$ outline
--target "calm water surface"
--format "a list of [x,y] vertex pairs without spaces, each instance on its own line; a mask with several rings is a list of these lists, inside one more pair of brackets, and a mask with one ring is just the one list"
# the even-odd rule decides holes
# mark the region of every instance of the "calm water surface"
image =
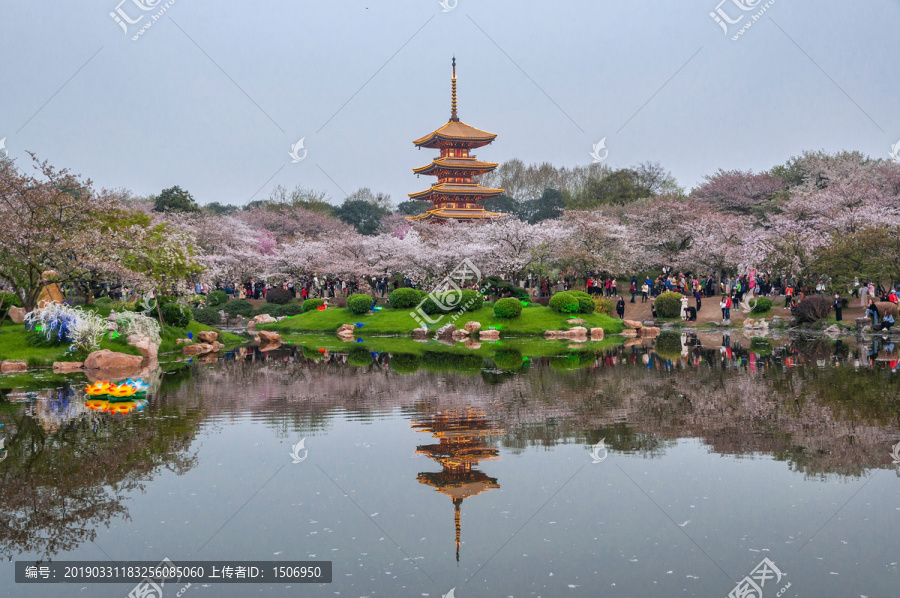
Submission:
[[667,339],[654,348],[642,345],[579,349],[559,342],[536,358],[511,341],[473,354],[432,343],[415,352],[320,351],[311,339],[267,353],[242,348],[213,363],[170,363],[146,406],[127,413],[110,413],[83,397],[83,379],[0,378],[0,431],[8,449],[0,466],[2,505],[0,593],[9,596],[126,596],[134,584],[14,585],[13,560],[332,560],[333,584],[192,585],[184,596],[296,595],[362,597],[453,597],[726,596],[767,557],[782,575],[765,581],[762,595],[805,596],[895,597],[900,595],[900,479],[890,451],[900,440],[900,381],[894,345],[781,340],[771,345],[723,342],[721,337]]

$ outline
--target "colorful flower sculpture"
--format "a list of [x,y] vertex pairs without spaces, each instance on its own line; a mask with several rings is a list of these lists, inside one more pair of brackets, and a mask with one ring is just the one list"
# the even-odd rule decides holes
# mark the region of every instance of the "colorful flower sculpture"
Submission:
[[125,383],[132,386],[136,389],[136,393],[146,392],[149,388],[149,384],[145,383],[141,378],[134,380],[129,378]]
[[113,397],[121,398],[133,396],[137,391],[135,387],[127,384],[126,382],[121,384],[111,384],[108,389],[107,394]]
[[108,380],[103,381],[98,381],[95,383],[86,387],[85,392],[89,395],[95,396],[99,396],[106,395],[110,384]]

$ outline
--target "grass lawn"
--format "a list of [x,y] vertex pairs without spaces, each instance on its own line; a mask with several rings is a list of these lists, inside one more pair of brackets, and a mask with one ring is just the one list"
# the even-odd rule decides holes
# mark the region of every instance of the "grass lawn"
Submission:
[[[357,329],[357,334],[365,335],[380,334],[409,334],[420,325],[409,315],[412,310],[387,308],[370,315],[357,315],[344,308],[330,308],[323,311],[316,310],[287,319],[281,322],[259,326],[259,329],[289,333],[312,332],[334,332],[343,324],[363,324],[362,328]],[[513,319],[494,318],[493,307],[484,307],[476,311],[464,313],[453,323],[461,329],[467,321],[478,321],[483,329],[496,328],[504,335],[543,335],[546,330],[564,330],[572,327],[565,322],[572,317],[583,319],[587,328],[600,327],[608,334],[620,333],[624,327],[621,321],[599,313],[587,314],[563,315],[543,306],[524,307],[520,316]],[[431,325],[430,329],[435,330],[452,321],[453,313],[441,317],[438,323]]]
[[[26,360],[30,367],[42,367],[49,366],[56,361],[82,361],[86,355],[76,355],[68,352],[69,345],[62,345],[46,347],[32,346],[27,339],[31,333],[25,330],[25,325],[6,322],[0,330],[0,360]],[[177,338],[186,338],[189,331],[195,335],[202,330],[215,330],[192,320],[186,329],[167,326],[163,333],[160,354],[177,350],[175,342]],[[127,344],[125,337],[120,336],[114,339],[104,338],[99,348],[128,354],[139,355],[138,349]],[[247,340],[240,336],[219,331],[219,341],[225,344],[243,343]]]

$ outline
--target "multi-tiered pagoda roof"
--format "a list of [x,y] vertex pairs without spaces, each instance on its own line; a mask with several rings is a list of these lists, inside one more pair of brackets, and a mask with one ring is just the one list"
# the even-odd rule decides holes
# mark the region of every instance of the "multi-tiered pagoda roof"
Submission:
[[440,128],[413,142],[418,148],[440,149],[440,155],[428,165],[413,169],[414,173],[437,177],[438,181],[425,191],[409,194],[410,199],[430,201],[434,206],[422,214],[407,218],[411,220],[480,220],[502,217],[506,214],[487,211],[478,203],[485,199],[500,195],[504,190],[481,186],[473,177],[495,170],[498,164],[478,160],[469,150],[488,145],[496,138],[496,134],[480,130],[460,121],[457,111],[456,71],[454,57],[453,64],[451,110],[450,120]]

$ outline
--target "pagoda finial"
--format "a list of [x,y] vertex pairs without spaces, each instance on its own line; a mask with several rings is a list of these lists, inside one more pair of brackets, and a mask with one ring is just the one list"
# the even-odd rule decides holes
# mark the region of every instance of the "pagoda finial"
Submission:
[[453,501],[455,511],[454,515],[455,525],[456,547],[456,560],[459,561],[461,526],[461,519],[460,508],[463,499],[459,498],[454,498]]
[[450,120],[454,122],[458,122],[459,120],[457,113],[457,95],[456,72],[456,66],[455,55],[452,61],[452,83],[451,106],[451,116]]

